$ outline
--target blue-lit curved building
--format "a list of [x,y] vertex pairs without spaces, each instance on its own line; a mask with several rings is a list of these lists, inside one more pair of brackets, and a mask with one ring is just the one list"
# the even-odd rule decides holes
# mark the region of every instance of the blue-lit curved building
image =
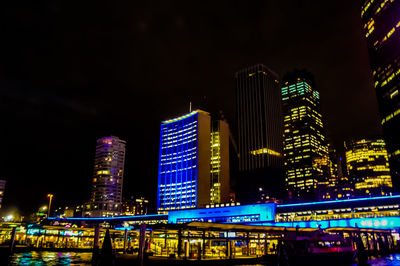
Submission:
[[200,110],[196,110],[188,114],[162,122],[161,127],[159,157],[158,188],[157,205],[158,213],[164,213],[170,210],[185,209],[201,207],[209,203],[210,195],[210,115],[206,112]]

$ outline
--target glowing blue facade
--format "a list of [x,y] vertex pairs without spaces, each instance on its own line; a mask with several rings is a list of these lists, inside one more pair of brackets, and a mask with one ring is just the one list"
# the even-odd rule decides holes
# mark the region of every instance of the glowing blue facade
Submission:
[[[204,186],[203,178],[209,184],[209,161],[202,162],[202,158],[209,158],[209,149],[210,121],[208,113],[198,110],[180,117],[162,122],[161,126],[159,158],[158,187],[157,208],[160,213],[170,211],[168,210],[195,208],[201,204],[203,191],[208,189],[206,197],[209,198],[209,185]],[[200,147],[202,140],[201,134],[205,134],[208,138],[204,138],[209,142],[206,145],[206,154],[202,155],[202,151]],[[203,165],[207,169],[200,170]],[[206,178],[203,177],[206,173]]]
[[235,206],[231,206],[212,208],[196,209],[181,211],[173,211],[169,212],[168,217],[168,223],[185,223],[194,221],[207,222],[237,223],[241,223],[263,221],[274,221],[275,217],[275,211],[276,207],[275,203],[266,203],[262,204],[244,205]]
[[338,227],[355,228],[362,228],[385,229],[400,229],[400,217],[374,217],[370,218],[361,218],[339,219],[315,221],[299,221],[287,222],[265,223],[251,223],[254,225],[275,226],[288,227],[313,228],[320,228],[322,229]]

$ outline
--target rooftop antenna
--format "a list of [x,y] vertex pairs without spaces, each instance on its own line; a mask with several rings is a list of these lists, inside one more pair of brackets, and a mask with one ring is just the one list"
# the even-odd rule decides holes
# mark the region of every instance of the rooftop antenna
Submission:
[[190,105],[189,110],[190,114],[192,111],[192,104],[190,100]]

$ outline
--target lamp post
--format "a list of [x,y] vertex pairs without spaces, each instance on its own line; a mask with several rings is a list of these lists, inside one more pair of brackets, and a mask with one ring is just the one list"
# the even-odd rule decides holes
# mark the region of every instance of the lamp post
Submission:
[[47,194],[48,199],[49,197],[48,209],[48,213],[47,217],[51,216],[50,215],[50,212],[52,199],[54,195],[52,194]]

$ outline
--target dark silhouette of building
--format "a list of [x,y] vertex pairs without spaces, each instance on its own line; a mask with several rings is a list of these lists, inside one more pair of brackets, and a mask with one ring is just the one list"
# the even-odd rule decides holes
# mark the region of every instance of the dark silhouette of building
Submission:
[[365,35],[367,39],[371,64],[381,120],[385,141],[386,141],[391,171],[395,188],[400,189],[400,89],[400,1],[374,0],[376,1],[366,0],[362,1],[361,14]]
[[0,207],[1,209],[3,199],[4,197],[5,188],[6,184],[6,180],[0,180]]
[[242,69],[235,74],[236,92],[236,114],[238,130],[238,134],[239,172],[235,184],[236,197],[239,202],[252,202],[261,200],[258,196],[261,187],[265,193],[274,196],[282,196],[283,192],[282,149],[282,122],[281,101],[278,75],[264,65],[259,64]]

